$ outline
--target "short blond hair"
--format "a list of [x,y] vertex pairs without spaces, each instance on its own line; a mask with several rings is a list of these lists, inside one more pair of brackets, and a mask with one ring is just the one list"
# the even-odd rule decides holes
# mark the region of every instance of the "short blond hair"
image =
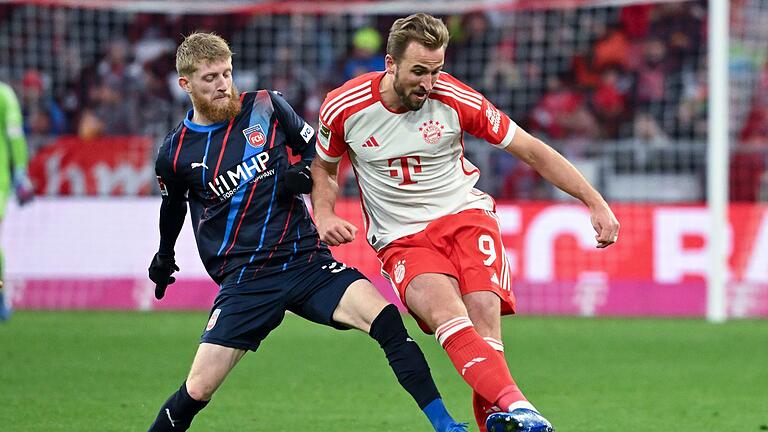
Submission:
[[394,22],[390,30],[387,43],[387,52],[393,59],[398,60],[402,57],[410,42],[416,42],[432,50],[447,47],[450,35],[448,29],[441,19],[432,16],[424,13],[417,13],[407,17],[398,19]]
[[180,76],[188,76],[194,73],[202,62],[214,62],[231,59],[233,53],[229,47],[227,41],[216,33],[210,33],[194,32],[184,38],[183,42],[178,46],[176,54],[176,70]]

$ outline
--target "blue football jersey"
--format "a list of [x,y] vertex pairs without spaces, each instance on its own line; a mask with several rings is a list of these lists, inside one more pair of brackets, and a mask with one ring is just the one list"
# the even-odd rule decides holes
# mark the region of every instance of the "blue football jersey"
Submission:
[[199,254],[210,276],[219,284],[230,277],[244,280],[301,265],[316,258],[318,254],[330,253],[319,237],[303,199],[299,196],[280,197],[278,193],[280,178],[289,166],[289,151],[309,158],[315,146],[315,132],[277,92],[262,90],[241,94],[242,111],[231,120],[205,126],[192,123],[192,112],[166,137],[157,157],[156,170],[163,199],[187,199]]

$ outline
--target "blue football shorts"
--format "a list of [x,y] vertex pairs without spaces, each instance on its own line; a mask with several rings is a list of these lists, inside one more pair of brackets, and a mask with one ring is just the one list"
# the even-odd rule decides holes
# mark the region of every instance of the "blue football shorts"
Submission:
[[235,348],[255,351],[270,332],[279,326],[283,319],[286,311],[290,311],[310,321],[340,329],[348,328],[333,321],[332,316],[346,290],[354,281],[366,278],[362,273],[335,260],[329,256],[320,255],[319,259],[299,267],[275,274],[237,283],[235,278],[222,284],[209,315],[209,320],[200,342],[210,343]]

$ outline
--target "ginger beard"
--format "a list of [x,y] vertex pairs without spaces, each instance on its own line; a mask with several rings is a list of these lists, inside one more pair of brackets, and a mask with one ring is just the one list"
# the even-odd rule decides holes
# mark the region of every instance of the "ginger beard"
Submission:
[[206,119],[213,123],[217,123],[231,119],[238,115],[241,110],[241,103],[238,91],[234,83],[230,90],[230,94],[226,99],[222,98],[211,101],[193,91],[189,93],[195,110],[199,112]]

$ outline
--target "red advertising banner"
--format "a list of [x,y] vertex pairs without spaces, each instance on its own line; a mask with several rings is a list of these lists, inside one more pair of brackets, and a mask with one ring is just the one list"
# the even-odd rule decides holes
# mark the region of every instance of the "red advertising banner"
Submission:
[[[665,206],[621,204],[612,206],[622,225],[619,241],[607,249],[597,249],[587,209],[580,205],[532,203],[528,204],[499,204],[497,211],[501,219],[503,238],[514,276],[513,286],[521,311],[540,314],[599,315],[645,315],[704,316],[706,309],[707,240],[710,227],[706,208],[699,206]],[[730,205],[729,263],[731,271],[728,298],[732,316],[768,316],[768,207],[748,204]],[[352,243],[334,249],[337,258],[357,267],[367,275],[378,275],[380,264],[361,233]],[[337,211],[363,229],[359,206],[354,202],[337,203]]]
[[58,196],[63,195],[115,196],[120,195],[134,196],[139,195],[149,195],[155,182],[154,166],[146,163],[154,158],[152,139],[140,136],[118,137],[108,137],[86,140],[72,135],[58,138],[36,154],[30,162],[29,171],[37,194]]
[[[498,203],[497,210],[500,217],[504,244],[513,275],[513,284],[520,314],[548,314],[594,316],[678,316],[701,317],[706,314],[708,257],[707,244],[711,230],[727,228],[729,257],[728,313],[730,317],[768,317],[768,205],[734,204],[729,207],[730,226],[711,228],[706,207],[617,204],[613,207],[622,225],[618,243],[606,249],[597,249],[587,209],[583,205],[554,203]],[[153,300],[152,285],[146,278],[146,267],[157,246],[157,217],[159,198],[140,199],[41,200],[22,210],[10,207],[5,229],[7,282],[12,286],[14,304],[21,308],[137,309],[208,308],[217,290],[202,268],[189,225],[185,226],[176,248],[178,263],[183,270],[177,275],[178,280],[161,303]],[[358,236],[352,243],[332,249],[336,258],[366,274],[390,300],[398,302],[391,287],[380,274],[380,263],[365,239],[359,203],[349,200],[336,203],[337,213],[359,227]],[[67,244],[67,254],[61,254],[61,244]]]

